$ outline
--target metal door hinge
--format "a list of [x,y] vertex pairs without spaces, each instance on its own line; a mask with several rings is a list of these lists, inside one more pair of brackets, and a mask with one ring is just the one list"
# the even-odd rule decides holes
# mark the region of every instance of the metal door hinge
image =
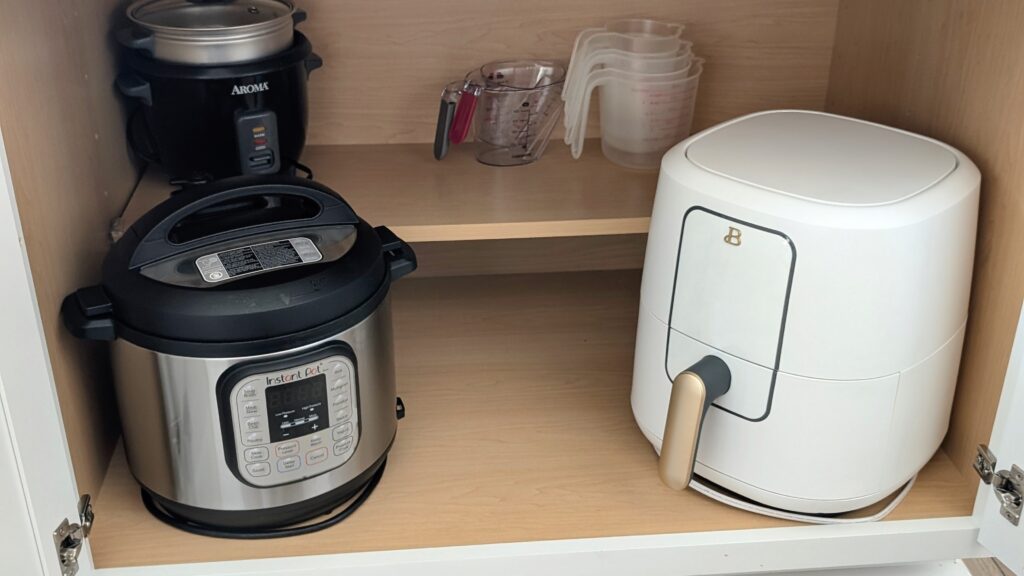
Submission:
[[974,467],[984,483],[991,485],[996,496],[1000,503],[1000,514],[1015,526],[1019,525],[1024,504],[1024,470],[1013,464],[1009,470],[997,470],[997,460],[995,456],[986,445],[982,444],[978,448],[978,452],[974,463]]
[[91,503],[91,497],[87,494],[81,497],[78,508],[79,514],[79,521],[74,523],[65,518],[54,532],[53,537],[61,569],[62,576],[75,576],[79,568],[78,559],[85,541],[89,534],[94,520],[94,514]]

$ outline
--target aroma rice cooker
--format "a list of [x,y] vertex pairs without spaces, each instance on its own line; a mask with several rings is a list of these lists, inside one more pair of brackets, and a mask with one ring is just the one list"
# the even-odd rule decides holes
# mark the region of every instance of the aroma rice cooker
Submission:
[[232,529],[268,528],[301,521],[329,511],[379,478],[403,408],[396,397],[389,298],[390,284],[416,268],[414,252],[385,227],[371,228],[334,192],[309,180],[280,175],[237,177],[179,192],[139,219],[113,247],[103,263],[103,284],[77,291],[63,301],[64,324],[79,338],[111,341],[116,390],[129,465],[147,500],[188,525]]
[[124,49],[123,69],[117,80],[119,91],[139,104],[129,121],[129,140],[137,155],[161,165],[173,181],[204,181],[242,174],[272,174],[291,169],[298,160],[305,143],[307,123],[307,81],[310,72],[323,65],[307,38],[293,29],[294,24],[303,20],[306,15],[284,0],[196,2],[191,0],[140,0],[127,9],[134,26],[116,34]]
[[964,336],[973,264],[980,177],[976,166],[960,152],[937,141],[876,124],[816,112],[778,111],[746,116],[695,135],[670,150],[664,157],[653,212],[644,269],[631,401],[638,426],[660,454],[660,473],[668,485],[681,490],[695,478],[772,508],[818,515],[850,511],[878,502],[907,484],[932,456],[946,433]]

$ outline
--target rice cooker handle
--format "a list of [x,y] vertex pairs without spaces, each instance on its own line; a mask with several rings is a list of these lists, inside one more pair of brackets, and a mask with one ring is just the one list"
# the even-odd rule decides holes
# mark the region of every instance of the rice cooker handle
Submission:
[[731,382],[731,373],[725,362],[718,357],[708,355],[677,376],[673,381],[659,462],[659,475],[665,484],[675,490],[683,490],[689,485],[693,472],[703,420],[711,404],[729,390]]
[[374,228],[382,244],[382,249],[389,264],[391,281],[395,281],[414,271],[418,265],[415,253],[411,246],[401,239],[385,226]]
[[[333,193],[306,186],[276,187],[258,184],[247,186],[234,186],[210,193],[196,199],[182,199],[183,204],[150,226],[133,253],[129,262],[129,268],[136,269],[148,264],[204,247],[218,245],[231,241],[279,231],[304,230],[345,225],[357,225],[360,220],[350,206],[340,197]],[[171,242],[172,232],[183,221],[208,209],[239,201],[238,211],[252,211],[240,201],[250,198],[285,197],[289,196],[305,198],[317,204],[321,208],[315,216],[301,219],[289,219],[251,224],[242,224],[237,228],[221,231],[179,243]],[[262,177],[251,177],[252,182],[258,183]]]

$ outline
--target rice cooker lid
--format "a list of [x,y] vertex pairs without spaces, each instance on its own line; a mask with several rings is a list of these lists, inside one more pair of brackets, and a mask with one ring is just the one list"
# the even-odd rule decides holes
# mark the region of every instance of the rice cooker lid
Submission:
[[818,203],[847,206],[879,206],[906,200],[930,188],[950,175],[957,167],[957,158],[949,148],[933,140],[881,125],[829,114],[804,111],[777,111],[744,117],[698,136],[685,150],[688,160],[709,172],[767,190]]
[[214,2],[194,0],[142,0],[129,7],[128,14],[131,19],[150,28],[189,30],[216,30],[239,29],[256,26],[284,18],[289,18],[294,11],[294,6],[289,2],[281,0],[219,0]]
[[391,277],[379,232],[360,219],[342,198],[325,186],[294,176],[242,176],[179,191],[138,220],[112,248],[103,265],[103,288],[111,303],[117,336],[147,348],[178,355],[217,356],[215,344],[250,344],[223,348],[225,356],[249,355],[285,349],[332,336],[371,315],[387,293]]

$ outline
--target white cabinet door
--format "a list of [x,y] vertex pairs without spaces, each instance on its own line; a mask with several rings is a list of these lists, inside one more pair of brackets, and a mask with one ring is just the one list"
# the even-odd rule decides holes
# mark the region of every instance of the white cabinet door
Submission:
[[[1008,366],[998,411],[989,446],[991,451],[998,459],[995,470],[1013,472],[1013,466],[1024,472],[1024,313],[1020,318],[1010,361]],[[975,514],[979,519],[980,529],[979,542],[1017,574],[1024,574],[1024,519],[1016,526],[1001,513],[1001,503],[992,487],[982,484],[975,508]]]
[[[68,454],[65,434],[20,225],[3,140],[0,132],[0,279],[0,300],[3,304],[0,313],[0,408],[4,413],[0,423],[7,431],[0,438],[8,437],[10,450],[0,449],[0,465],[7,475],[19,481],[14,487],[0,482],[4,489],[13,491],[4,497],[21,504],[27,516],[31,546],[20,545],[21,539],[0,539],[0,557],[5,564],[12,558],[15,566],[21,563],[38,567],[38,571],[12,572],[56,576],[61,574],[53,533],[63,518],[77,523],[77,490]],[[0,505],[0,522],[7,527],[27,526],[20,522],[16,509],[9,518],[6,506]],[[80,576],[91,573],[89,554],[83,554]],[[0,565],[0,573],[7,573],[8,565]]]

